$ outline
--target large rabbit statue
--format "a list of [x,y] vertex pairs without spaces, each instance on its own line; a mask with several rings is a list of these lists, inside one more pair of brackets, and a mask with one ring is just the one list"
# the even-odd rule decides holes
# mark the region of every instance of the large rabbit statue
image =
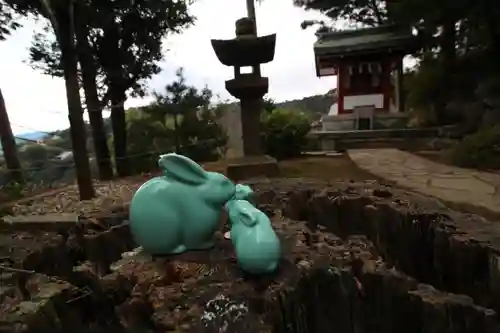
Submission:
[[131,232],[137,244],[150,254],[159,255],[179,254],[186,251],[208,249],[214,245],[214,234],[219,226],[221,212],[226,202],[235,196],[236,187],[231,180],[219,173],[205,171],[200,165],[185,156],[171,153],[160,156],[159,165],[164,171],[163,175],[149,180],[142,185],[134,195],[130,205],[130,226]]
[[242,270],[255,275],[262,274],[271,273],[277,269],[281,255],[281,245],[279,239],[272,227],[271,222],[267,215],[245,200],[231,200],[226,205],[226,207],[231,225],[230,237],[236,254],[238,265]]

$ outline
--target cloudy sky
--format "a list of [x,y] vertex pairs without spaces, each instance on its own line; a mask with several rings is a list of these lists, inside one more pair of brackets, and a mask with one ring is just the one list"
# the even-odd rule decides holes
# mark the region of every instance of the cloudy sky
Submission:
[[[0,42],[0,84],[14,132],[17,134],[35,131],[48,131],[68,127],[64,84],[62,80],[46,76],[32,69],[26,62],[33,32],[38,28],[35,22],[27,21],[22,28],[4,42]],[[177,68],[184,66],[188,82],[200,88],[206,85],[223,99],[230,98],[224,87],[224,81],[232,76],[232,70],[219,63],[211,47],[210,38],[223,39],[234,37],[234,21],[246,15],[245,0],[199,0],[190,10],[198,18],[196,25],[180,35],[169,38],[166,44],[169,50],[162,65],[163,71],[151,79],[148,84],[151,90],[160,90],[173,79]],[[304,19],[319,18],[319,14],[312,12],[306,12],[293,6],[291,0],[266,0],[256,8],[259,34],[277,33],[277,46],[274,62],[263,66],[263,74],[270,78],[270,96],[278,101],[300,98],[325,92],[334,87],[335,81],[333,77],[319,79],[315,76],[313,52],[312,46],[315,38],[313,29],[303,31],[299,25]],[[128,107],[146,104],[148,99],[132,99],[127,102]]]

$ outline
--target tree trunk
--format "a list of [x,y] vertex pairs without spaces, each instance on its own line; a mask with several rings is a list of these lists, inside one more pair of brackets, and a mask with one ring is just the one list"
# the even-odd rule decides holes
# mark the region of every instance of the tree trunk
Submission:
[[178,154],[180,154],[181,150],[180,145],[180,137],[178,119],[178,114],[177,112],[173,114],[174,120],[174,136],[175,148],[175,152]]
[[21,166],[18,156],[16,142],[12,131],[11,126],[7,112],[5,102],[1,90],[0,91],[0,136],[1,144],[3,151],[5,162],[9,171],[10,180],[15,181],[21,183],[23,180]]
[[500,33],[498,29],[498,16],[496,9],[496,5],[492,2],[487,2],[483,3],[483,11],[487,15],[483,15],[484,19],[484,23],[486,27],[486,33],[489,39],[489,44],[488,50],[490,54],[491,63],[492,69],[497,73],[492,73],[493,75],[500,72],[500,64],[498,58],[500,55]]
[[[124,105],[126,98],[126,93],[127,88],[124,83],[125,80],[123,70],[119,62],[113,61],[104,65],[106,73],[111,104],[111,119],[113,136],[114,154],[114,158],[116,170],[119,177],[125,177],[130,175],[129,161],[127,154],[127,133],[125,112]],[[117,24],[111,24],[106,30],[106,40],[107,48],[114,54],[120,54],[120,26]]]
[[68,110],[68,116],[70,124],[70,132],[72,144],[73,156],[76,169],[80,200],[87,200],[94,197],[94,193],[86,143],[86,134],[80,95],[79,88],[77,65],[77,55],[74,40],[74,23],[72,19],[73,9],[69,7],[68,15],[62,14],[57,19],[58,29],[55,29],[59,42],[61,50],[61,62],[64,73]]
[[436,104],[436,120],[440,126],[453,121],[449,116],[447,109],[449,102],[453,99],[453,95],[455,88],[453,75],[456,64],[456,50],[455,46],[456,38],[455,20],[452,17],[443,19],[442,30],[443,30],[440,42],[441,52],[441,59],[443,68],[444,68],[441,87],[442,87],[439,99]]
[[90,124],[92,128],[93,143],[99,172],[99,178],[102,180],[108,180],[113,178],[113,171],[107,139],[107,134],[105,130],[100,103],[97,92],[96,78],[97,74],[96,67],[91,50],[88,43],[88,28],[83,24],[76,24],[77,50],[82,72],[83,85],[86,103],[89,116]]
[[451,18],[445,22],[442,27],[443,31],[441,42],[441,46],[445,65],[451,69],[455,66],[456,60],[456,26],[455,28],[456,23],[455,20]]
[[111,113],[111,118],[113,134],[113,138],[116,170],[119,177],[125,177],[131,174],[130,172],[127,154],[127,140],[126,121],[124,105],[125,99],[125,94],[121,88],[111,86],[111,100],[112,104]]

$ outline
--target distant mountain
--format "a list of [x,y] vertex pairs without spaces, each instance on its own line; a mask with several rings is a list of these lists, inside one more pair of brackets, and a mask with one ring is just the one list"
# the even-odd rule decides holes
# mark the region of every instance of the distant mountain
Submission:
[[48,134],[44,132],[40,132],[36,131],[34,132],[30,132],[24,133],[17,135],[16,136],[17,139],[21,139],[21,140],[18,141],[23,141],[22,139],[31,140],[35,141],[38,140],[42,139],[48,136]]
[[307,113],[315,119],[315,120],[321,118],[322,115],[328,114],[329,110],[331,106],[336,100],[336,89],[334,89],[322,95],[316,95],[307,97],[300,99],[281,102],[276,103],[276,106],[280,108],[287,108],[302,111]]
[[[332,89],[325,94],[314,95],[300,99],[284,101],[280,102],[275,102],[276,108],[283,108],[303,112],[307,114],[314,120],[318,120],[324,115],[328,114],[330,108],[336,101],[336,89]],[[231,106],[236,104],[237,106],[237,102],[227,104]]]
[[[28,142],[32,141],[36,141],[44,138],[48,136],[48,134],[43,132],[38,132],[34,131],[36,132],[30,132],[24,133],[17,135],[15,135],[15,140],[17,144],[18,145],[22,145]],[[1,146],[0,147],[0,156],[3,156],[3,150]]]

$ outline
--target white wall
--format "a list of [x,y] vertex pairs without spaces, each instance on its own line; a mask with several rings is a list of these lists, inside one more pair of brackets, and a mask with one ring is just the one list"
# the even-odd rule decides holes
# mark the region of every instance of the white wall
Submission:
[[330,107],[328,114],[329,116],[333,116],[338,115],[338,105],[339,104],[335,103]]
[[356,107],[361,106],[369,106],[374,105],[376,109],[383,108],[384,96],[381,94],[370,94],[366,95],[362,95],[344,96],[344,110],[352,110]]

